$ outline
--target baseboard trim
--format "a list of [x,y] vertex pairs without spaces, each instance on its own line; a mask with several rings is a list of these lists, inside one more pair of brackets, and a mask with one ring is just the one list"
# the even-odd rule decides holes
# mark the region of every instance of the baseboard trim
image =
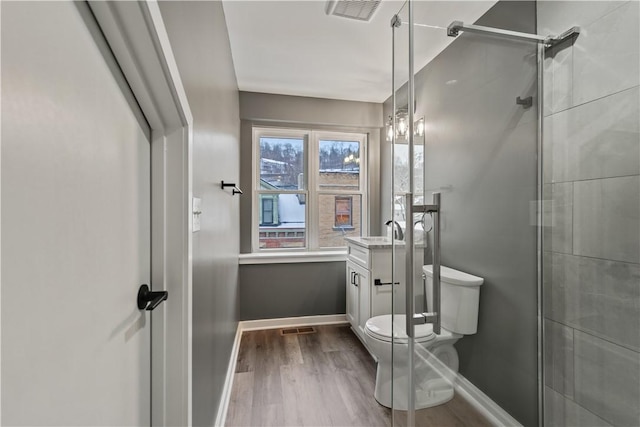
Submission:
[[239,322],[237,328],[231,353],[225,380],[221,397],[215,422],[215,427],[224,427],[227,416],[228,408],[229,406],[233,382],[242,333],[241,322]]
[[329,315],[309,316],[241,321],[238,324],[231,353],[221,398],[215,422],[215,427],[224,427],[228,411],[240,344],[243,331],[274,329],[285,327],[338,324],[348,323],[345,314],[338,315]]
[[463,376],[458,373],[453,383],[455,391],[458,394],[477,410],[494,426],[522,427],[522,424],[520,423],[489,397],[472,383]]
[[344,314],[340,314],[336,315],[327,315],[309,316],[282,318],[270,319],[265,319],[242,321],[240,323],[243,331],[274,329],[285,327],[305,326],[316,325],[343,324],[348,323]]

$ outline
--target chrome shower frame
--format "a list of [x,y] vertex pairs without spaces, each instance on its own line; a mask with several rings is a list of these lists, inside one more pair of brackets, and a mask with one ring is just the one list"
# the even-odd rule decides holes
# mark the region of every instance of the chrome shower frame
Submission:
[[461,21],[454,21],[447,27],[447,35],[451,37],[457,37],[461,31],[465,32],[490,35],[515,40],[533,42],[541,44],[545,46],[545,48],[549,48],[561,43],[570,38],[579,36],[580,31],[580,27],[576,26],[571,28],[559,35],[553,35],[543,36],[490,27],[475,25],[466,25]]

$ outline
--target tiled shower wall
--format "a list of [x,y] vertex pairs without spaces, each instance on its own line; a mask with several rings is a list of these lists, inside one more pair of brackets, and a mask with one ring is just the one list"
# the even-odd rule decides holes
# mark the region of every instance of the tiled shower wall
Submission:
[[639,1],[623,2],[538,1],[538,34],[558,34],[577,24],[582,30],[578,38],[546,53],[544,79],[544,132],[543,136],[544,186],[544,294],[545,424],[561,426],[640,426],[640,106],[639,83],[640,20]]

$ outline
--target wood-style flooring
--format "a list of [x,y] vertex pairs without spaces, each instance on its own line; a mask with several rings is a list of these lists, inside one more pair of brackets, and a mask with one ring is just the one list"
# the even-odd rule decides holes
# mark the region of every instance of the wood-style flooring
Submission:
[[[347,325],[315,326],[316,334],[281,335],[279,329],[244,332],[242,336],[226,423],[227,426],[391,426],[391,410],[378,404],[374,397],[376,364],[362,344]],[[490,426],[487,420],[465,401],[457,396],[445,405],[416,411],[416,426]],[[405,424],[404,412],[396,411],[394,425]]]

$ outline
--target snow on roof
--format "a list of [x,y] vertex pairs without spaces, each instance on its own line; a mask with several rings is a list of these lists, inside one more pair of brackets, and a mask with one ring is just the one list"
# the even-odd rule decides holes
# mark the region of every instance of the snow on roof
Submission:
[[283,230],[300,229],[304,230],[305,228],[305,224],[306,223],[303,222],[299,223],[285,223],[278,225],[274,225],[260,226],[260,230]]
[[265,158],[260,158],[261,162],[266,163],[281,165],[288,165],[288,163],[283,161],[281,161]]
[[298,195],[294,194],[280,194],[278,197],[278,204],[279,220],[281,224],[294,223],[305,223],[305,205],[300,203]]
[[332,173],[351,174],[358,174],[360,173],[359,169],[347,169],[349,170],[341,169],[320,169],[319,172],[322,173]]

